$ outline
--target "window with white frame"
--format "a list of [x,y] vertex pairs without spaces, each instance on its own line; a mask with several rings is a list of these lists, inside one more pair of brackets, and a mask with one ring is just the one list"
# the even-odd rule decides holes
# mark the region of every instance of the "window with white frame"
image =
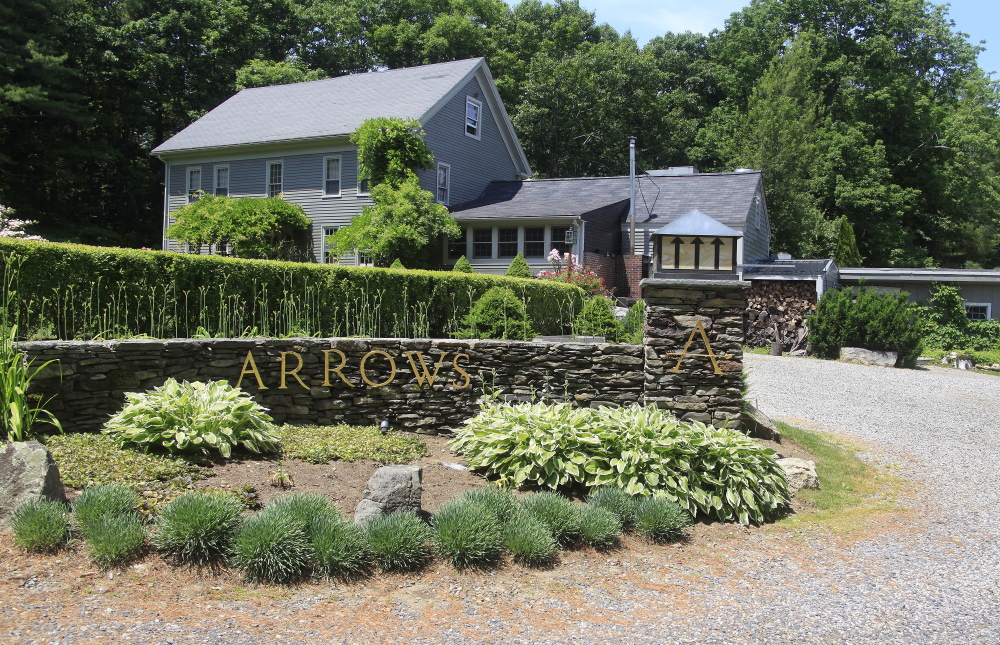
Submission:
[[498,241],[497,252],[498,258],[512,258],[516,256],[518,252],[518,228],[500,228],[498,231]]
[[229,196],[229,166],[216,166],[214,170],[214,194],[217,196]]
[[525,227],[524,232],[524,248],[523,255],[526,257],[543,257],[547,256],[544,240],[545,231],[544,227]]
[[467,229],[462,227],[460,237],[450,241],[448,247],[448,258],[455,260],[467,255]]
[[493,259],[493,228],[475,228],[473,231],[473,259]]
[[450,164],[439,163],[437,167],[437,201],[445,206],[449,205],[450,189]]
[[370,195],[370,187],[368,178],[362,179],[359,178],[358,183],[357,194],[363,196]]
[[322,248],[323,248],[322,262],[326,264],[339,264],[339,257],[332,254],[328,238],[338,231],[340,227],[334,226],[325,226],[323,229]]
[[977,303],[965,302],[964,306],[967,318],[971,320],[987,320],[991,319],[991,303]]
[[481,125],[482,103],[476,99],[467,96],[466,104],[465,134],[470,137],[479,140],[481,139]]
[[564,255],[569,252],[570,246],[565,243],[566,234],[570,227],[559,227],[553,226],[551,229],[551,238],[550,249],[555,249]]
[[187,181],[186,192],[188,204],[197,201],[199,198],[198,192],[202,190],[201,171],[201,167],[189,167],[187,170]]
[[363,250],[357,250],[355,254],[356,256],[356,262],[358,266],[373,266],[374,263],[373,256],[370,250],[367,249]]
[[279,161],[275,162],[268,162],[267,167],[267,197],[273,197],[279,196],[283,191],[283,162]]
[[325,196],[341,196],[341,156],[324,157],[324,192]]

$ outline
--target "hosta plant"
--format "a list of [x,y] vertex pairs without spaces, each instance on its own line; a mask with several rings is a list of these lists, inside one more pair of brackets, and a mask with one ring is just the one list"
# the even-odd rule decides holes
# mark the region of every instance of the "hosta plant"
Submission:
[[127,393],[128,401],[125,407],[106,423],[104,432],[115,436],[122,445],[132,444],[149,449],[164,449],[172,453],[190,452],[219,453],[228,458],[234,446],[239,446],[256,453],[278,452],[280,444],[273,421],[266,411],[247,394],[223,381],[209,382],[179,382],[169,378],[164,385],[146,393]]

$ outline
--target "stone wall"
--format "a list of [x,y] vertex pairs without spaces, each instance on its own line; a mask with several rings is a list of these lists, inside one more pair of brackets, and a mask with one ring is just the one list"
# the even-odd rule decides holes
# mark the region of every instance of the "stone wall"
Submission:
[[739,416],[742,398],[741,387],[742,368],[743,322],[749,283],[737,281],[701,281],[666,279],[645,279],[641,284],[643,297],[646,303],[645,350],[645,402],[672,410],[681,419],[694,419],[719,426],[728,423]]

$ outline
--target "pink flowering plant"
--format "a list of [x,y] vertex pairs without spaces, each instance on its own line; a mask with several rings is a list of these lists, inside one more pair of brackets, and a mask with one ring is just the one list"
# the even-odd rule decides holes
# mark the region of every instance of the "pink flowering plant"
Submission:
[[552,266],[552,271],[540,271],[536,278],[572,284],[580,287],[586,291],[588,295],[606,295],[607,291],[602,279],[594,271],[579,264],[578,257],[569,253],[561,254],[557,249],[553,248],[547,258]]

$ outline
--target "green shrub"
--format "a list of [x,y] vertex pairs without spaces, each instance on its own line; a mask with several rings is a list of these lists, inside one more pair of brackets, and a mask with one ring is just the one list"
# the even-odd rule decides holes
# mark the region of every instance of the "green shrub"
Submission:
[[317,525],[325,520],[342,518],[340,511],[328,498],[320,494],[292,493],[275,499],[266,505],[265,510],[281,513],[299,523],[305,531],[307,536],[311,538]]
[[313,524],[311,535],[311,542],[316,572],[326,578],[346,580],[360,576],[369,570],[374,559],[361,527],[340,517],[325,516]]
[[597,549],[607,549],[616,545],[622,530],[622,523],[615,514],[603,507],[587,504],[580,510],[580,531],[583,543]]
[[516,562],[531,566],[538,566],[550,563],[554,560],[559,551],[559,545],[546,525],[531,515],[522,511],[514,514],[503,529],[503,535],[504,545]]
[[625,343],[634,344],[642,344],[644,340],[645,320],[645,306],[644,301],[640,299],[635,302],[629,309],[622,323],[622,332],[621,341]]
[[502,538],[499,524],[494,513],[485,506],[461,496],[441,507],[433,517],[432,528],[432,539],[436,552],[441,556],[450,560],[456,568],[484,566],[495,562],[503,552]]
[[298,426],[284,425],[277,432],[284,457],[319,464],[336,460],[349,461],[368,459],[388,464],[409,463],[426,454],[426,445],[420,438],[392,432],[383,436],[376,426],[361,427],[344,425],[328,426]]
[[88,548],[89,559],[95,564],[104,569],[120,565],[137,555],[144,545],[146,536],[146,528],[142,519],[134,512],[124,514],[106,514],[89,521],[84,535]]
[[405,269],[405,267],[399,258],[396,258],[390,265],[389,269]]
[[123,409],[106,422],[104,432],[117,438],[121,445],[134,445],[146,448],[163,448],[172,453],[200,451],[204,453],[217,452],[228,458],[234,446],[240,446],[256,453],[276,452],[280,447],[272,419],[260,405],[239,388],[234,388],[224,381],[208,382],[178,382],[171,377],[164,385],[146,393],[126,393],[128,401]]
[[252,333],[267,337],[279,337],[303,331],[325,337],[447,337],[478,299],[493,286],[509,286],[526,305],[529,317],[540,334],[559,334],[582,306],[583,291],[570,285],[457,272],[379,269],[325,264],[281,262],[4,239],[0,239],[0,268],[10,281],[0,280],[0,303],[7,303],[9,320],[21,320],[21,333],[28,337],[41,328],[52,328],[54,336],[63,339],[132,337],[142,334],[158,338],[193,337],[200,327],[213,337],[233,337]]
[[464,254],[455,262],[452,268],[452,272],[467,273],[474,273],[474,270],[471,264]]
[[74,522],[85,538],[89,540],[89,531],[101,518],[113,516],[138,516],[136,510],[141,502],[140,496],[133,490],[125,486],[117,484],[107,484],[87,488],[75,499],[72,505],[74,516]]
[[509,277],[528,278],[532,278],[533,276],[529,265],[522,253],[518,253],[512,261],[504,275]]
[[135,489],[154,482],[169,482],[176,479],[192,481],[206,475],[207,469],[198,466],[177,455],[148,454],[129,447],[122,448],[113,436],[89,433],[74,433],[49,437],[45,441],[59,469],[63,484],[79,490],[102,484],[117,483]]
[[586,500],[587,505],[606,509],[615,515],[625,530],[631,529],[635,524],[636,509],[639,500],[634,496],[630,495],[620,488],[612,486],[598,486],[591,491]]
[[[925,309],[929,322],[925,345],[931,348],[946,350],[958,350],[963,353],[992,352],[1000,351],[1000,320],[971,321],[967,317],[964,306],[964,299],[957,287],[949,285],[936,285]],[[991,364],[996,361],[991,361],[986,356],[977,359],[977,363],[987,362]]]
[[858,347],[878,351],[893,351],[898,353],[897,364],[902,367],[914,367],[919,356],[926,327],[920,306],[908,301],[906,292],[879,293],[862,285],[855,290],[845,289],[827,291],[818,302],[815,312],[808,318],[810,351],[819,357],[831,359],[838,358],[841,347]]
[[375,561],[383,571],[413,571],[424,565],[430,554],[427,542],[430,536],[429,527],[413,512],[397,511],[386,515],[370,518],[364,525],[365,536]]
[[223,560],[231,550],[234,536],[241,522],[244,506],[242,502],[234,497],[203,492],[191,492],[179,496],[165,506],[160,516],[156,520],[156,531],[153,537],[154,545],[183,563],[205,565]]
[[639,533],[656,542],[663,542],[678,539],[683,536],[683,529],[691,524],[691,519],[687,512],[676,503],[661,497],[648,497],[642,499],[638,504],[636,511],[636,527]]
[[25,502],[16,508],[12,514],[11,523],[15,545],[29,552],[42,552],[55,550],[65,541],[68,531],[67,510],[65,504],[40,498],[36,498]]
[[598,295],[587,300],[583,308],[574,322],[574,332],[579,335],[596,336],[602,336],[612,343],[618,341],[622,333],[622,324],[616,319],[612,308],[614,304],[612,300],[603,295]]
[[463,320],[463,329],[456,335],[460,338],[503,339],[510,340],[531,340],[534,335],[525,305],[512,289],[505,287],[494,287],[485,293],[475,304],[470,312]]
[[774,459],[775,453],[735,430],[715,428],[699,422],[682,423],[665,411],[636,405],[623,408],[574,408],[569,404],[522,403],[506,404],[488,402],[477,416],[467,421],[451,442],[452,449],[465,456],[469,466],[504,485],[515,486],[530,482],[554,489],[568,485],[621,487],[629,495],[664,494],[691,512],[726,521],[733,520],[745,523],[766,521],[776,515],[789,499],[783,471]]
[[48,367],[57,363],[53,360],[40,363],[36,361],[29,363],[23,354],[14,347],[14,343],[17,339],[17,326],[10,327],[2,326],[0,330],[0,440],[15,441],[25,441],[34,438],[40,420],[61,433],[62,427],[59,419],[45,408],[48,402],[28,393],[31,383]]
[[490,512],[499,526],[504,526],[513,516],[517,510],[518,506],[517,500],[511,492],[494,485],[488,485],[471,489],[462,493],[458,499],[466,500],[481,505]]
[[288,584],[300,579],[308,572],[312,556],[309,541],[303,526],[297,519],[279,510],[264,509],[245,520],[235,535],[232,561],[241,572],[247,581],[283,584]]
[[542,523],[550,532],[560,546],[568,546],[578,541],[581,537],[581,509],[569,499],[557,493],[548,491],[533,492],[521,499],[520,506],[522,510]]

